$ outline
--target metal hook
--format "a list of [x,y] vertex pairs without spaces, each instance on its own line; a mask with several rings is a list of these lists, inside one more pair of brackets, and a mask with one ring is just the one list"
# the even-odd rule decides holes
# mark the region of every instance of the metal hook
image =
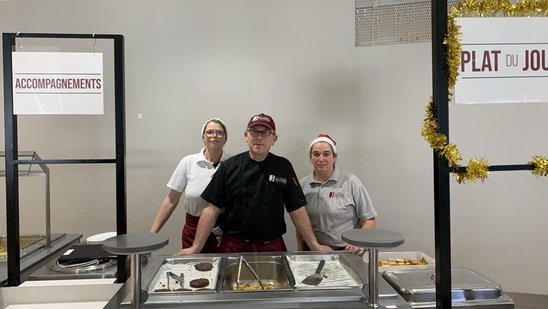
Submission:
[[93,39],[94,37],[94,52],[95,52],[97,48],[96,47],[97,38],[95,37],[95,33],[93,33],[92,36]]
[[[22,33],[18,32],[17,33],[15,37],[16,37],[16,42],[15,42],[19,49],[21,50],[22,48],[23,37],[19,35]],[[17,37],[19,37],[20,38],[19,43],[19,45],[17,45]]]

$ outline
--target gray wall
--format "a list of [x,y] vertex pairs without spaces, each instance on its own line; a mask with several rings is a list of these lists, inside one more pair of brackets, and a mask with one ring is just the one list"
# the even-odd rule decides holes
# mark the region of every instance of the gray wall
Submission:
[[[21,0],[0,3],[0,31],[5,32],[111,33],[125,35],[128,223],[129,232],[146,232],[167,190],[165,186],[180,157],[200,150],[199,131],[205,119],[216,116],[226,120],[229,133],[227,150],[234,154],[246,149],[243,137],[246,122],[253,113],[270,113],[277,121],[279,140],[271,151],[291,159],[300,178],[311,171],[306,152],[309,141],[320,132],[329,133],[338,141],[339,167],[357,174],[369,191],[379,214],[377,227],[402,232],[407,240],[397,251],[422,251],[434,257],[432,151],[420,136],[424,108],[431,93],[431,44],[417,44],[364,48],[354,48],[354,0],[213,1],[128,1]],[[537,179],[528,172],[492,173],[484,183],[459,185],[452,182],[452,265],[471,267],[499,281],[507,291],[548,294],[545,287],[548,271],[543,262],[548,253],[546,246],[546,178]],[[457,143],[465,160],[485,156],[491,164],[525,164],[534,154],[548,154],[545,137],[548,106],[541,104],[523,105],[451,106],[451,141]],[[81,233],[85,237],[114,229],[114,169],[109,166],[50,166],[52,173],[52,220],[54,232]],[[106,89],[106,114],[102,116],[19,116],[20,150],[35,150],[44,158],[113,157],[112,89]],[[27,178],[21,181],[21,229],[24,234],[43,231],[43,182]],[[172,254],[178,249],[180,232],[184,219],[184,210],[180,206],[161,232],[171,237],[169,246],[153,254]],[[288,219],[289,232],[285,236],[291,250],[295,248],[294,229]],[[98,41],[98,48],[108,53],[113,47]],[[93,46],[93,42],[84,40],[81,46]],[[28,41],[23,40],[23,48],[31,48]]]

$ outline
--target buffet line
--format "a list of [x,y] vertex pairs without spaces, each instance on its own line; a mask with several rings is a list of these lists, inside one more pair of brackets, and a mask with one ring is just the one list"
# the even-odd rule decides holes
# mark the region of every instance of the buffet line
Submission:
[[[322,253],[314,252],[271,252],[270,253],[208,254],[164,257],[156,256],[149,258],[149,264],[142,271],[141,308],[319,308],[367,308],[368,291],[367,287],[368,269],[365,257],[345,252]],[[379,305],[385,308],[435,308],[435,277],[433,260],[420,252],[383,252],[380,257],[379,286]],[[457,308],[479,308],[514,309],[513,301],[503,294],[501,286],[473,269],[453,269],[453,301]],[[128,281],[110,301],[106,308],[132,308],[132,292]]]

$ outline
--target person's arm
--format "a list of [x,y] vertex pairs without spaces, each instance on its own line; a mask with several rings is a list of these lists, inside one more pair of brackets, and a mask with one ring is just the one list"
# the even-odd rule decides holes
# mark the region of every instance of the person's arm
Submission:
[[198,224],[196,233],[193,244],[191,247],[183,249],[178,252],[179,255],[192,254],[200,253],[204,246],[206,242],[214,227],[218,217],[221,214],[222,210],[210,203],[208,203],[203,210],[200,217]]
[[297,250],[299,251],[303,251],[304,247],[304,243],[302,239],[302,235],[300,234],[298,230],[296,232],[296,238]]
[[[356,212],[362,216],[366,216],[370,218],[364,219],[360,219],[360,229],[372,229],[376,227],[376,219],[375,217],[377,214],[372,204],[369,194],[359,179],[353,174],[349,179],[352,190],[352,194],[356,208]],[[364,253],[365,249],[355,246],[348,244],[345,246],[345,250],[360,255]]]
[[304,206],[297,209],[289,213],[292,220],[297,230],[297,232],[301,234],[308,246],[312,251],[316,251],[329,252],[334,250],[331,247],[320,244],[317,240],[313,232],[311,225],[310,220]]
[[367,219],[362,219],[361,222],[361,228],[364,229],[372,229],[376,227],[376,218],[374,217]]
[[167,196],[164,199],[157,214],[149,231],[151,233],[158,233],[170,217],[173,212],[177,206],[183,193],[171,189]]

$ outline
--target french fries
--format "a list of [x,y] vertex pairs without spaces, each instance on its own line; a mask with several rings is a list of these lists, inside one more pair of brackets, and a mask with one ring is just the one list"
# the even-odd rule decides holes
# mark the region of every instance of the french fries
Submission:
[[418,259],[402,258],[394,258],[382,259],[378,260],[379,266],[399,266],[420,265],[428,265],[428,262],[424,259],[426,258],[422,257]]

